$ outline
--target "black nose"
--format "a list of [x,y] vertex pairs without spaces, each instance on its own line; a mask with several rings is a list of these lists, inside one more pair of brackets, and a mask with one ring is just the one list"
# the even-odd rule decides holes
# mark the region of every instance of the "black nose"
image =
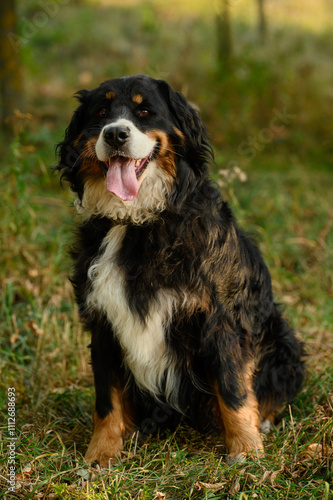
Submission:
[[104,140],[110,145],[114,147],[118,147],[124,145],[124,144],[127,140],[129,137],[130,133],[130,129],[126,126],[122,126],[110,125],[105,129],[103,134],[104,136]]

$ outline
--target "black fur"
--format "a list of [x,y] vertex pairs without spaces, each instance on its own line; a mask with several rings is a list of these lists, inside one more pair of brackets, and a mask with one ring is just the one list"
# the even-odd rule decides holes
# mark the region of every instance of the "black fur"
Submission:
[[[173,92],[167,83],[140,76],[107,81],[96,90],[78,92],[80,104],[66,132],[64,141],[58,145],[60,160],[57,168],[82,202],[87,174],[82,171],[82,152],[89,138],[99,135],[102,128],[125,113],[140,131],[160,130],[167,135],[174,151],[175,175],[166,195],[165,207],[140,223],[132,223],[130,216],[121,221],[100,214],[91,216],[80,225],[75,247],[72,252],[74,267],[72,279],[81,318],[92,335],[91,349],[96,391],[96,413],[102,420],[115,410],[110,393],[113,387],[119,388],[126,396],[134,428],[155,430],[159,425],[182,414],[196,427],[206,430],[216,426],[223,429],[223,417],[216,408],[216,389],[227,407],[236,412],[245,405],[249,389],[246,383],[245,368],[252,365],[252,382],[263,419],[286,403],[290,403],[300,388],[304,377],[303,346],[287,323],[273,299],[270,276],[257,247],[237,225],[231,210],[209,178],[209,165],[212,161],[212,152],[205,127],[197,113],[180,93]],[[173,361],[178,379],[174,403],[166,400],[162,388],[158,398],[138,388],[135,379],[123,360],[123,351],[113,327],[105,312],[87,307],[87,298],[93,285],[87,273],[94,260],[103,253],[101,247],[104,237],[119,224],[126,225],[126,232],[115,261],[124,277],[127,302],[132,313],[142,324],[148,319],[150,308],[160,290],[172,291],[176,296],[199,297],[195,307],[175,308],[171,321],[165,329],[166,353]],[[146,120],[138,118],[137,110],[144,105],[149,107],[150,115]],[[144,96],[144,104],[134,107],[132,97],[137,93]],[[102,162],[95,158],[91,162],[94,167],[103,170]],[[110,101],[105,100],[106,91],[113,91],[116,97]],[[103,117],[96,116],[103,107]],[[95,174],[95,170],[89,176],[90,182]]]

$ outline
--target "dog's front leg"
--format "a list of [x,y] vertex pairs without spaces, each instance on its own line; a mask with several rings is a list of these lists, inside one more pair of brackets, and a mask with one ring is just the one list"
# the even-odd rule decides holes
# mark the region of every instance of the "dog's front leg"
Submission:
[[113,342],[113,338],[112,331],[96,328],[92,335],[91,352],[92,363],[94,375],[96,396],[96,401],[94,417],[94,425],[92,437],[86,453],[85,458],[88,463],[98,462],[102,466],[108,466],[109,460],[115,459],[119,454],[123,448],[123,436],[125,432],[131,430],[133,427],[131,406],[128,394],[124,387],[126,383],[124,379],[124,374],[121,366],[119,362],[121,358],[118,345]]
[[[243,378],[245,393],[244,398],[239,405],[231,404],[222,387],[223,379],[218,381],[215,388],[222,420],[225,436],[225,442],[228,449],[228,460],[230,463],[237,462],[241,462],[248,456],[255,458],[264,455],[264,449],[261,437],[259,431],[259,415],[258,402],[253,390],[252,383],[252,370],[247,368]],[[227,376],[226,373],[223,378]]]
[[85,456],[85,460],[89,463],[98,462],[101,467],[108,466],[109,460],[113,459],[119,454],[123,447],[123,436],[125,432],[125,421],[124,408],[122,400],[122,395],[120,390],[112,388],[110,392],[110,400],[111,410],[104,416],[100,416],[97,404],[94,416],[94,425],[92,437]]

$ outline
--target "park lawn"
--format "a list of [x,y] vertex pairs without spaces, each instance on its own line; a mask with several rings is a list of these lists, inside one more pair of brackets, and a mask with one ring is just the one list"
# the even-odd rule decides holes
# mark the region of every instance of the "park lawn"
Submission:
[[[168,499],[279,498],[332,498],[333,316],[333,176],[331,169],[333,152],[330,139],[329,79],[332,75],[329,53],[333,37],[325,33],[277,29],[266,51],[256,45],[253,26],[240,19],[235,26],[238,48],[233,69],[224,77],[215,69],[211,18],[194,12],[191,17],[166,16],[159,3],[112,8],[114,32],[108,33],[112,43],[105,49],[109,7],[82,3],[80,24],[72,25],[76,6],[63,7],[44,30],[39,30],[22,51],[30,116],[16,118],[15,137],[1,137],[0,179],[2,188],[0,210],[2,239],[1,262],[1,356],[1,455],[0,490],[5,491],[8,472],[7,388],[16,388],[16,452],[17,480],[15,498],[104,499],[164,498]],[[51,174],[50,167],[55,164],[54,145],[60,140],[74,108],[70,95],[81,86],[93,87],[106,77],[141,72],[167,79],[198,105],[211,133],[216,155],[216,166],[211,172],[244,228],[254,233],[271,271],[276,299],[284,304],[287,317],[306,341],[308,374],[304,388],[290,408],[286,408],[277,427],[265,438],[266,458],[235,466],[226,465],[224,444],[215,436],[207,438],[182,425],[175,433],[158,436],[141,443],[134,435],[126,443],[123,456],[110,470],[88,470],[82,459],[91,434],[94,397],[92,374],[89,362],[89,335],[81,329],[69,281],[70,265],[68,254],[75,217],[71,194],[59,186],[59,179]],[[227,183],[221,170],[232,170],[236,164],[248,175],[245,182],[234,179]],[[19,4],[26,17],[32,16],[33,1]],[[175,34],[181,30],[184,35],[180,41]],[[205,42],[207,51],[197,51]],[[158,35],[161,44],[151,43]],[[274,51],[275,63],[269,53]]]

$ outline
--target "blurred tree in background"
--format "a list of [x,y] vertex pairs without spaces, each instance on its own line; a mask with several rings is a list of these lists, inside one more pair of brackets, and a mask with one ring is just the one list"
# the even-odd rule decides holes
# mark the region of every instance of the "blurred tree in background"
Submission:
[[[217,0],[216,7],[217,12],[216,16],[217,26],[217,61],[218,67],[221,73],[230,70],[233,52],[232,27],[231,17],[232,3],[230,0]],[[267,23],[264,6],[264,0],[255,0],[258,8],[258,29],[261,42],[265,41],[267,33]]]
[[8,124],[8,120],[14,113],[16,109],[22,111],[23,103],[23,86],[22,75],[19,57],[18,46],[14,46],[11,42],[11,36],[16,35],[18,30],[17,23],[17,17],[16,4],[15,0],[1,0],[0,5],[0,102],[1,106],[0,115],[1,121],[3,125]]
[[267,31],[267,24],[264,7],[264,0],[257,0],[258,4],[258,14],[259,20],[258,24],[259,28],[259,34],[262,41],[264,41],[266,37]]
[[217,3],[217,18],[216,16],[217,24],[217,43],[218,65],[221,73],[230,69],[233,49],[232,48],[231,18],[230,5],[230,0],[219,0],[219,3]]

